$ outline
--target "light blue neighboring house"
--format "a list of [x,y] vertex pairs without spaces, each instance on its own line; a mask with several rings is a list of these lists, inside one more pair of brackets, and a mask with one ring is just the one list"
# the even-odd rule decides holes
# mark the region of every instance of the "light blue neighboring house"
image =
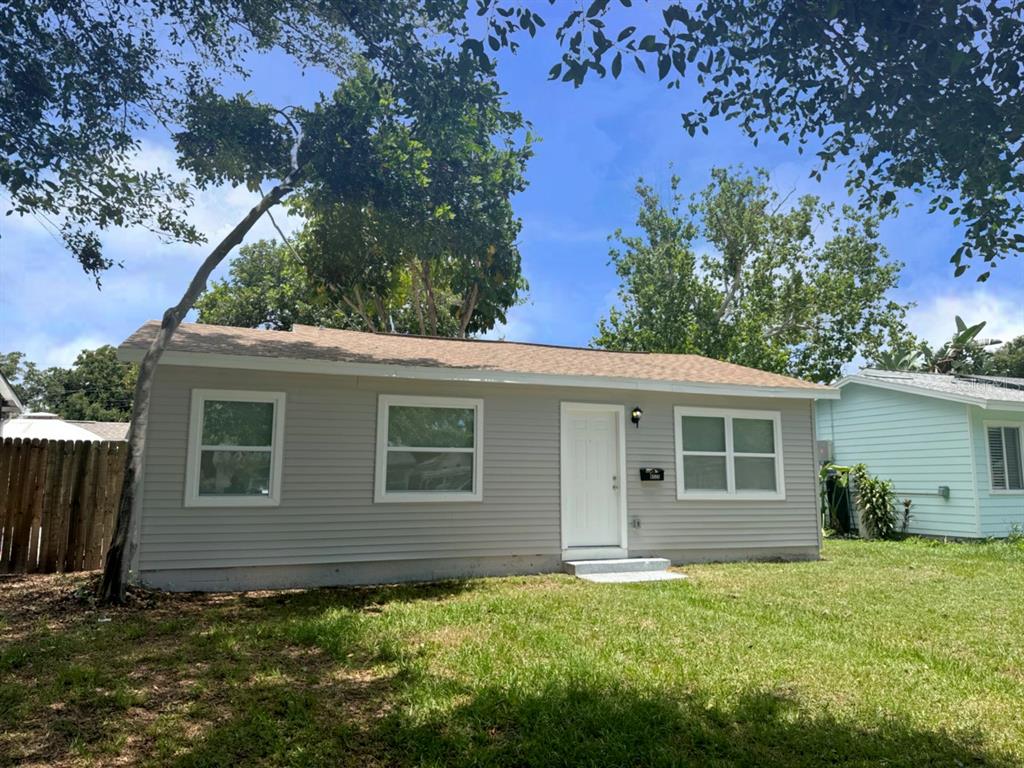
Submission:
[[815,405],[819,460],[830,459],[840,465],[866,464],[870,473],[893,481],[897,497],[913,500],[910,533],[968,538],[1004,537],[1024,525],[1024,379],[1014,378],[883,371],[867,369],[836,382],[841,392],[840,400],[820,401]]

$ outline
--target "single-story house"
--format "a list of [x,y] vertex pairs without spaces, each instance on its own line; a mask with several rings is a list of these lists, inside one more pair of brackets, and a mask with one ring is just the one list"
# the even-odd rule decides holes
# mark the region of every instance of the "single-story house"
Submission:
[[68,420],[68,423],[81,428],[95,435],[95,439],[106,441],[126,441],[130,424],[129,422],[98,421],[96,420]]
[[24,412],[25,408],[13,387],[1,371],[0,373],[0,422],[11,418],[15,418]]
[[967,538],[1005,537],[1016,527],[1024,527],[1024,468],[1021,449],[1024,444],[1024,379],[886,371],[867,369],[836,382],[842,398],[817,404],[817,432],[822,452],[841,466],[864,463],[872,474],[892,480],[898,498],[912,500],[910,533]]
[[20,438],[24,439],[97,441],[110,440],[126,440],[127,423],[65,420],[50,412],[28,412],[0,423],[0,438]]
[[[678,562],[768,558],[817,559],[820,543],[813,414],[814,400],[838,396],[832,388],[692,355],[627,353],[498,341],[438,339],[296,326],[287,332],[186,324],[178,331],[158,367],[153,389],[133,571],[143,583],[170,589],[216,590],[381,582],[560,570],[564,560],[656,555]],[[151,321],[118,348],[121,360],[139,361],[159,326]]]

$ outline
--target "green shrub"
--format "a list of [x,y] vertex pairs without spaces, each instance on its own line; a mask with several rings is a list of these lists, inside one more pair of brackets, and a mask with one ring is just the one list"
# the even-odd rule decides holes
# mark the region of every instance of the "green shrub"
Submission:
[[895,537],[897,518],[895,507],[895,496],[891,480],[883,480],[869,474],[865,465],[857,464],[851,472],[855,482],[855,502],[866,533],[873,538],[888,539]]

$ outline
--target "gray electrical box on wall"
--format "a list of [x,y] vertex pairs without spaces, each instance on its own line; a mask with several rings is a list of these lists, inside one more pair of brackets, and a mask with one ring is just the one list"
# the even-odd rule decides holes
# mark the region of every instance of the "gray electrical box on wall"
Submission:
[[662,468],[648,467],[640,467],[640,477],[641,481],[664,481],[664,471]]

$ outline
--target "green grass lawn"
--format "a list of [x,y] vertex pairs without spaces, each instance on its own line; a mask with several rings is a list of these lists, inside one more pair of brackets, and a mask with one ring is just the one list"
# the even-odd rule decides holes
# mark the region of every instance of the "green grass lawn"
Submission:
[[883,765],[1024,765],[1024,547],[1019,543],[947,544],[910,540],[898,543],[827,541],[821,562],[690,565],[688,581],[625,585],[591,584],[560,575],[456,582],[435,585],[220,596],[155,596],[143,606],[108,612],[97,610],[73,593],[84,577],[12,577],[0,582],[0,760],[3,765],[348,766]]

